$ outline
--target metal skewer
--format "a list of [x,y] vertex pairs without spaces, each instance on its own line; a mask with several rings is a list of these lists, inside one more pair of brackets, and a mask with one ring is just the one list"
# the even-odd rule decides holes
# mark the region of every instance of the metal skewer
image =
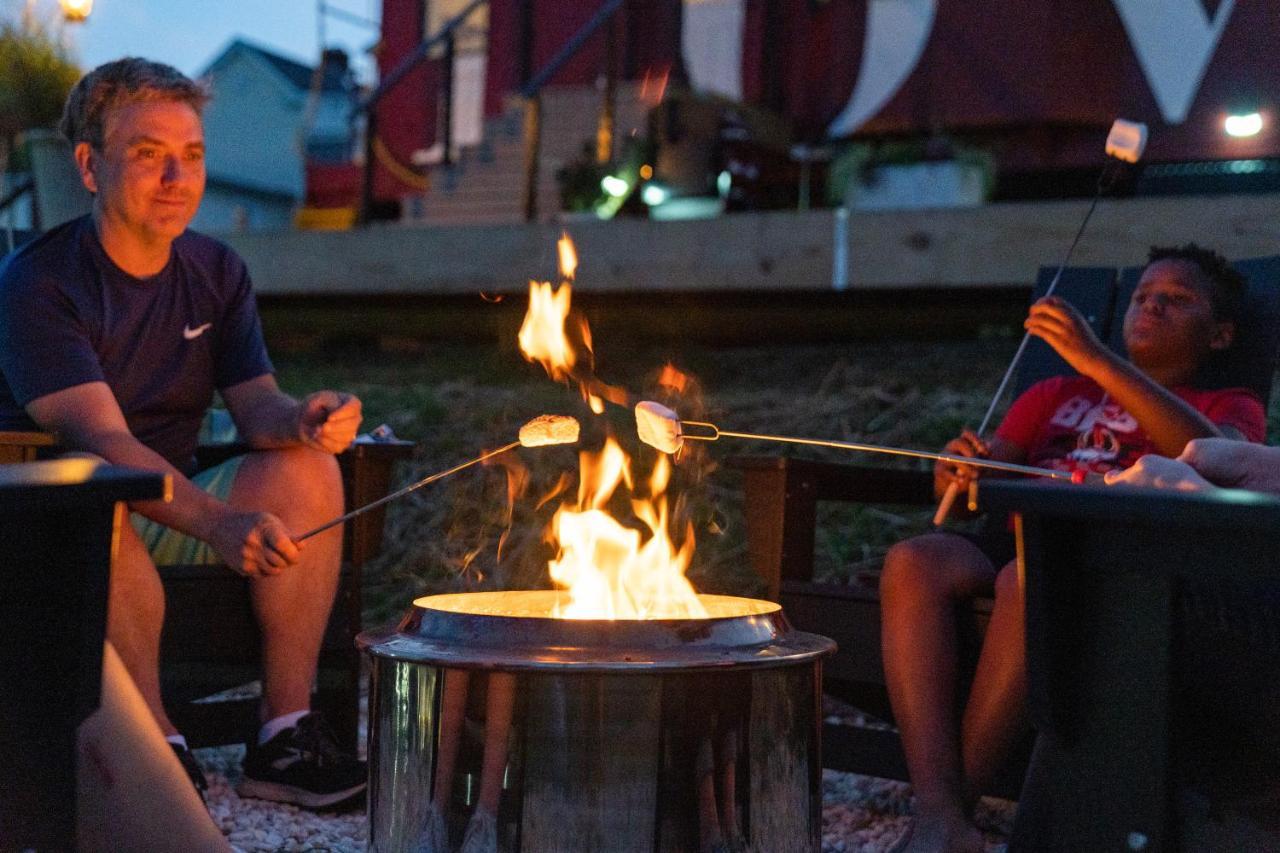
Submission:
[[424,486],[520,446],[521,442],[517,440],[495,450],[487,452],[473,459],[443,471],[432,474],[412,484],[323,524],[293,539],[295,543],[300,542],[328,529],[345,522],[355,517]]
[[691,421],[679,421],[681,438],[689,440],[714,441],[724,437],[823,447],[909,457],[937,461],[945,461],[969,466],[1069,481],[1074,480],[1073,473],[1038,467],[959,456],[950,454],[899,448],[862,443],[800,438],[722,430],[712,423]]

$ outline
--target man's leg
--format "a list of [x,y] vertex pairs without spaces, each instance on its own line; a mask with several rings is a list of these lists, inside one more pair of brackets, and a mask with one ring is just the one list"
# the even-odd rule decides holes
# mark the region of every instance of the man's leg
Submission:
[[168,736],[177,734],[177,730],[167,716],[162,702],[159,673],[159,648],[165,610],[164,592],[158,572],[143,542],[131,524],[123,523],[119,525],[120,532],[119,551],[113,564],[110,578],[107,635],[163,733]]
[[881,580],[882,648],[887,685],[914,790],[917,815],[908,850],[983,850],[982,836],[971,823],[965,804],[965,790],[956,707],[958,644],[955,610],[957,604],[989,591],[996,576],[995,568],[977,546],[962,537],[943,533],[918,537],[895,545],[887,555]]
[[[255,579],[250,585],[254,609],[263,636],[263,702],[260,714],[264,722],[289,713],[308,710],[321,643],[336,591],[341,557],[342,529],[339,525],[306,541],[298,563],[273,576]],[[299,535],[343,513],[342,483],[336,461],[332,456],[305,448],[250,453],[239,465],[228,501],[239,509],[269,512],[279,517],[294,535]]]
[[995,584],[996,600],[983,645],[975,677],[962,721],[963,768],[968,802],[973,803],[988,786],[1005,761],[1014,740],[1027,727],[1024,598],[1017,577],[1016,564],[1011,562],[1000,571]]

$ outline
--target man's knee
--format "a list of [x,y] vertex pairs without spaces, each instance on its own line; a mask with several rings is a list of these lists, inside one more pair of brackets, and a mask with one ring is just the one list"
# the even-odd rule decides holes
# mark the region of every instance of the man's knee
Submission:
[[255,503],[264,502],[269,504],[283,502],[289,507],[311,513],[338,515],[342,512],[343,492],[340,470],[336,458],[330,454],[304,447],[298,447],[250,454],[242,463],[235,487],[236,492]]

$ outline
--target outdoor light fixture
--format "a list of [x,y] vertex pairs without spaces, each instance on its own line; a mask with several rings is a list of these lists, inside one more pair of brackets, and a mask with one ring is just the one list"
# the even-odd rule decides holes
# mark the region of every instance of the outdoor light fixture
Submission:
[[653,183],[649,183],[643,188],[641,197],[643,202],[647,205],[652,207],[663,204],[670,196],[669,190],[659,184]]
[[1231,114],[1224,119],[1224,129],[1227,135],[1238,138],[1255,136],[1261,131],[1263,124],[1263,118],[1259,112],[1254,111],[1249,113]]
[[627,195],[630,188],[628,182],[618,177],[611,175],[606,175],[600,182],[601,188],[605,193],[614,198],[621,198]]
[[84,22],[89,16],[92,10],[93,0],[58,0],[65,20],[72,23],[77,23]]

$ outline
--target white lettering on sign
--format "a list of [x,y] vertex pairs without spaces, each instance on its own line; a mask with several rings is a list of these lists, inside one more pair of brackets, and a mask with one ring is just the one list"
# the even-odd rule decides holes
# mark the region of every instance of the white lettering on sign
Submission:
[[1169,124],[1178,124],[1185,120],[1205,72],[1233,10],[1235,0],[1222,0],[1213,17],[1209,16],[1201,0],[1113,0],[1164,119]]
[[930,36],[936,13],[936,0],[870,0],[860,68],[849,102],[828,128],[828,135],[834,138],[849,135],[878,112],[900,87],[917,65]]
[[[1234,7],[1236,0],[1223,0],[1211,17],[1200,0],[1112,0],[1166,123],[1177,124],[1185,120]],[[938,0],[869,0],[860,70],[848,103],[827,129],[830,137],[837,138],[850,135],[882,108],[913,72],[931,35]],[[1051,85],[1053,81],[1040,81],[1039,85]]]

